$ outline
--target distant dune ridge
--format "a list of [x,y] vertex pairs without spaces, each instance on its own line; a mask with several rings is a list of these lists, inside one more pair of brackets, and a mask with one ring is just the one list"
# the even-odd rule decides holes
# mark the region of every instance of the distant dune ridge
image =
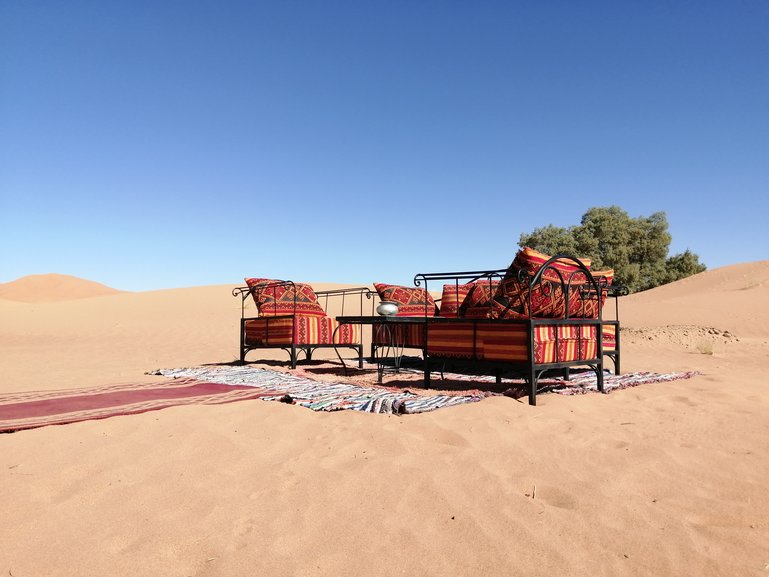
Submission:
[[51,273],[49,274],[29,275],[7,283],[0,283],[0,299],[34,303],[35,302],[53,302],[79,299],[118,294],[123,292],[97,282],[63,274]]

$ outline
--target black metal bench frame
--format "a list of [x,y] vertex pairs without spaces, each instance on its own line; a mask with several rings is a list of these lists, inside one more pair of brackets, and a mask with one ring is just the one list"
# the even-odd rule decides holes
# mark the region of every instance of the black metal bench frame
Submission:
[[[599,296],[603,293],[616,297],[627,293],[625,287],[608,287],[605,279],[596,279],[580,260],[568,254],[562,253],[551,257],[531,278],[520,272],[519,281],[528,281],[527,301],[528,311],[532,310],[531,296],[534,288],[546,286],[545,272],[553,271],[558,278],[565,303],[565,314],[563,318],[490,319],[426,317],[424,346],[421,350],[424,358],[424,376],[425,386],[429,386],[431,369],[439,365],[443,368],[447,365],[463,365],[477,371],[495,375],[498,383],[506,375],[522,377],[527,382],[529,403],[535,406],[539,379],[546,374],[556,372],[568,378],[571,368],[585,367],[596,372],[598,390],[604,392],[603,381],[604,356],[611,357],[618,375],[620,368],[619,320],[603,321],[602,316],[603,301]],[[458,358],[429,353],[430,328],[446,322],[472,324],[474,335],[480,323],[525,325],[528,339],[527,361],[508,360],[494,361],[477,358],[475,351],[475,342],[473,342],[473,355],[469,358]],[[535,329],[540,326],[569,326],[596,326],[596,358],[544,363],[536,363],[535,358]],[[427,290],[429,281],[454,281],[457,286],[462,282],[480,282],[484,279],[502,278],[508,269],[443,273],[419,273],[414,278],[414,286],[423,286]],[[586,300],[597,299],[597,318],[569,317],[569,298],[579,298],[583,300],[583,312]],[[614,350],[603,352],[603,324],[616,324],[616,345]],[[578,269],[567,278],[554,266],[557,261],[567,261]],[[572,280],[577,271],[584,274],[588,282],[583,286],[572,285]],[[558,345],[556,332],[556,350]],[[616,309],[618,318],[618,304]]]
[[[239,356],[240,363],[245,363],[247,353],[254,350],[267,349],[278,349],[286,351],[289,355],[291,369],[296,368],[300,351],[304,353],[306,361],[311,361],[313,352],[318,349],[332,349],[345,348],[357,351],[359,368],[363,366],[363,346],[362,342],[355,344],[294,344],[295,338],[293,322],[291,333],[291,345],[282,344],[274,345],[261,344],[255,345],[247,345],[246,332],[246,321],[261,320],[265,321],[268,336],[270,324],[279,320],[292,319],[296,316],[297,304],[296,293],[294,289],[294,314],[272,316],[258,314],[254,317],[246,317],[245,303],[249,296],[253,295],[256,289],[246,286],[233,288],[232,295],[241,297],[240,339]],[[325,298],[325,305],[323,309],[327,312],[329,298],[342,298],[341,308],[344,313],[345,297],[360,296],[360,310],[363,311],[363,297],[371,298],[369,287],[353,287],[323,291],[314,291],[320,304],[321,299]],[[258,288],[263,291],[272,288],[276,291],[278,287],[288,286],[295,287],[295,283],[291,281],[279,281]]]

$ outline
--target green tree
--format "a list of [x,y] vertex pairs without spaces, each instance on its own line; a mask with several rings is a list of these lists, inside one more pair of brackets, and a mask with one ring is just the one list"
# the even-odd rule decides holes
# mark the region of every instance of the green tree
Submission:
[[666,260],[666,267],[667,273],[666,282],[672,282],[705,271],[706,267],[699,260],[698,256],[687,249],[684,253],[677,254],[671,257]]
[[571,230],[551,225],[538,229],[529,235],[522,234],[520,238],[520,247],[529,246],[541,252],[552,255],[561,252],[572,254],[576,254],[578,250],[577,240]]
[[672,239],[668,231],[668,222],[664,212],[657,212],[648,217],[631,218],[620,206],[590,208],[582,217],[580,224],[566,228],[549,225],[521,235],[519,242],[520,246],[528,246],[545,253],[552,254],[563,252],[592,259],[592,269],[613,268],[615,272],[615,283],[626,285],[632,291],[644,290],[706,270],[697,255],[688,250],[684,253],[668,257],[669,246]]

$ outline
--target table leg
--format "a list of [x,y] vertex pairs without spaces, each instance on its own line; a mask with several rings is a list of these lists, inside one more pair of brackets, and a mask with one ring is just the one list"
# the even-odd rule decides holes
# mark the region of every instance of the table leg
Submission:
[[[387,367],[385,359],[391,359],[394,372],[399,372],[401,367],[405,343],[399,342],[396,335],[397,333],[391,325],[385,323],[379,324],[374,325],[373,336],[373,341],[379,345],[373,348],[375,357],[374,359],[377,364],[378,378],[378,383],[382,385],[383,379],[383,374]],[[381,349],[385,349],[385,355],[381,354]]]

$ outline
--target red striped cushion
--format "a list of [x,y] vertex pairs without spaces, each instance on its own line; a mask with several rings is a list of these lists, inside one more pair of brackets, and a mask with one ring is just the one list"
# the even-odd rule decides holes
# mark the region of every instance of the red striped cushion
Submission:
[[289,318],[273,318],[269,317],[247,320],[245,324],[245,345],[252,346],[299,345],[330,344],[356,344],[360,342],[360,325],[350,324],[343,325],[336,330],[339,325],[336,320],[329,317],[322,317],[297,315]]
[[[478,323],[457,321],[429,326],[427,351],[433,357],[470,358],[492,361],[526,362],[528,358],[528,335],[526,323]],[[534,328],[534,358],[536,363],[541,364],[594,359],[597,353],[596,329],[594,325],[570,326],[539,326]]]
[[380,326],[374,325],[372,339],[373,343],[378,346],[401,346],[409,348],[423,348],[425,341],[425,325],[420,323],[407,325],[395,324],[384,326]]
[[457,321],[431,325],[428,330],[428,341],[427,346],[428,354],[433,356],[457,358],[471,358],[474,354],[474,323]]
[[603,347],[604,351],[614,351],[616,348],[616,338],[617,326],[612,324],[603,324]]
[[468,283],[466,284],[444,284],[440,305],[439,315],[443,317],[455,318],[459,315],[459,311],[469,293],[473,287],[475,283]]
[[543,363],[568,362],[578,360],[590,360],[596,358],[597,352],[596,325],[571,325],[569,326],[541,326],[535,327],[535,362]]
[[[547,280],[560,283],[560,279],[556,270],[562,273],[564,284],[568,283],[571,277],[571,284],[588,282],[585,276],[572,260],[560,259],[550,265],[543,275]],[[518,270],[522,270],[531,276],[535,275],[545,262],[552,257],[528,247],[524,247],[516,255],[511,267]],[[581,262],[590,270],[591,260],[587,258],[580,258]]]

